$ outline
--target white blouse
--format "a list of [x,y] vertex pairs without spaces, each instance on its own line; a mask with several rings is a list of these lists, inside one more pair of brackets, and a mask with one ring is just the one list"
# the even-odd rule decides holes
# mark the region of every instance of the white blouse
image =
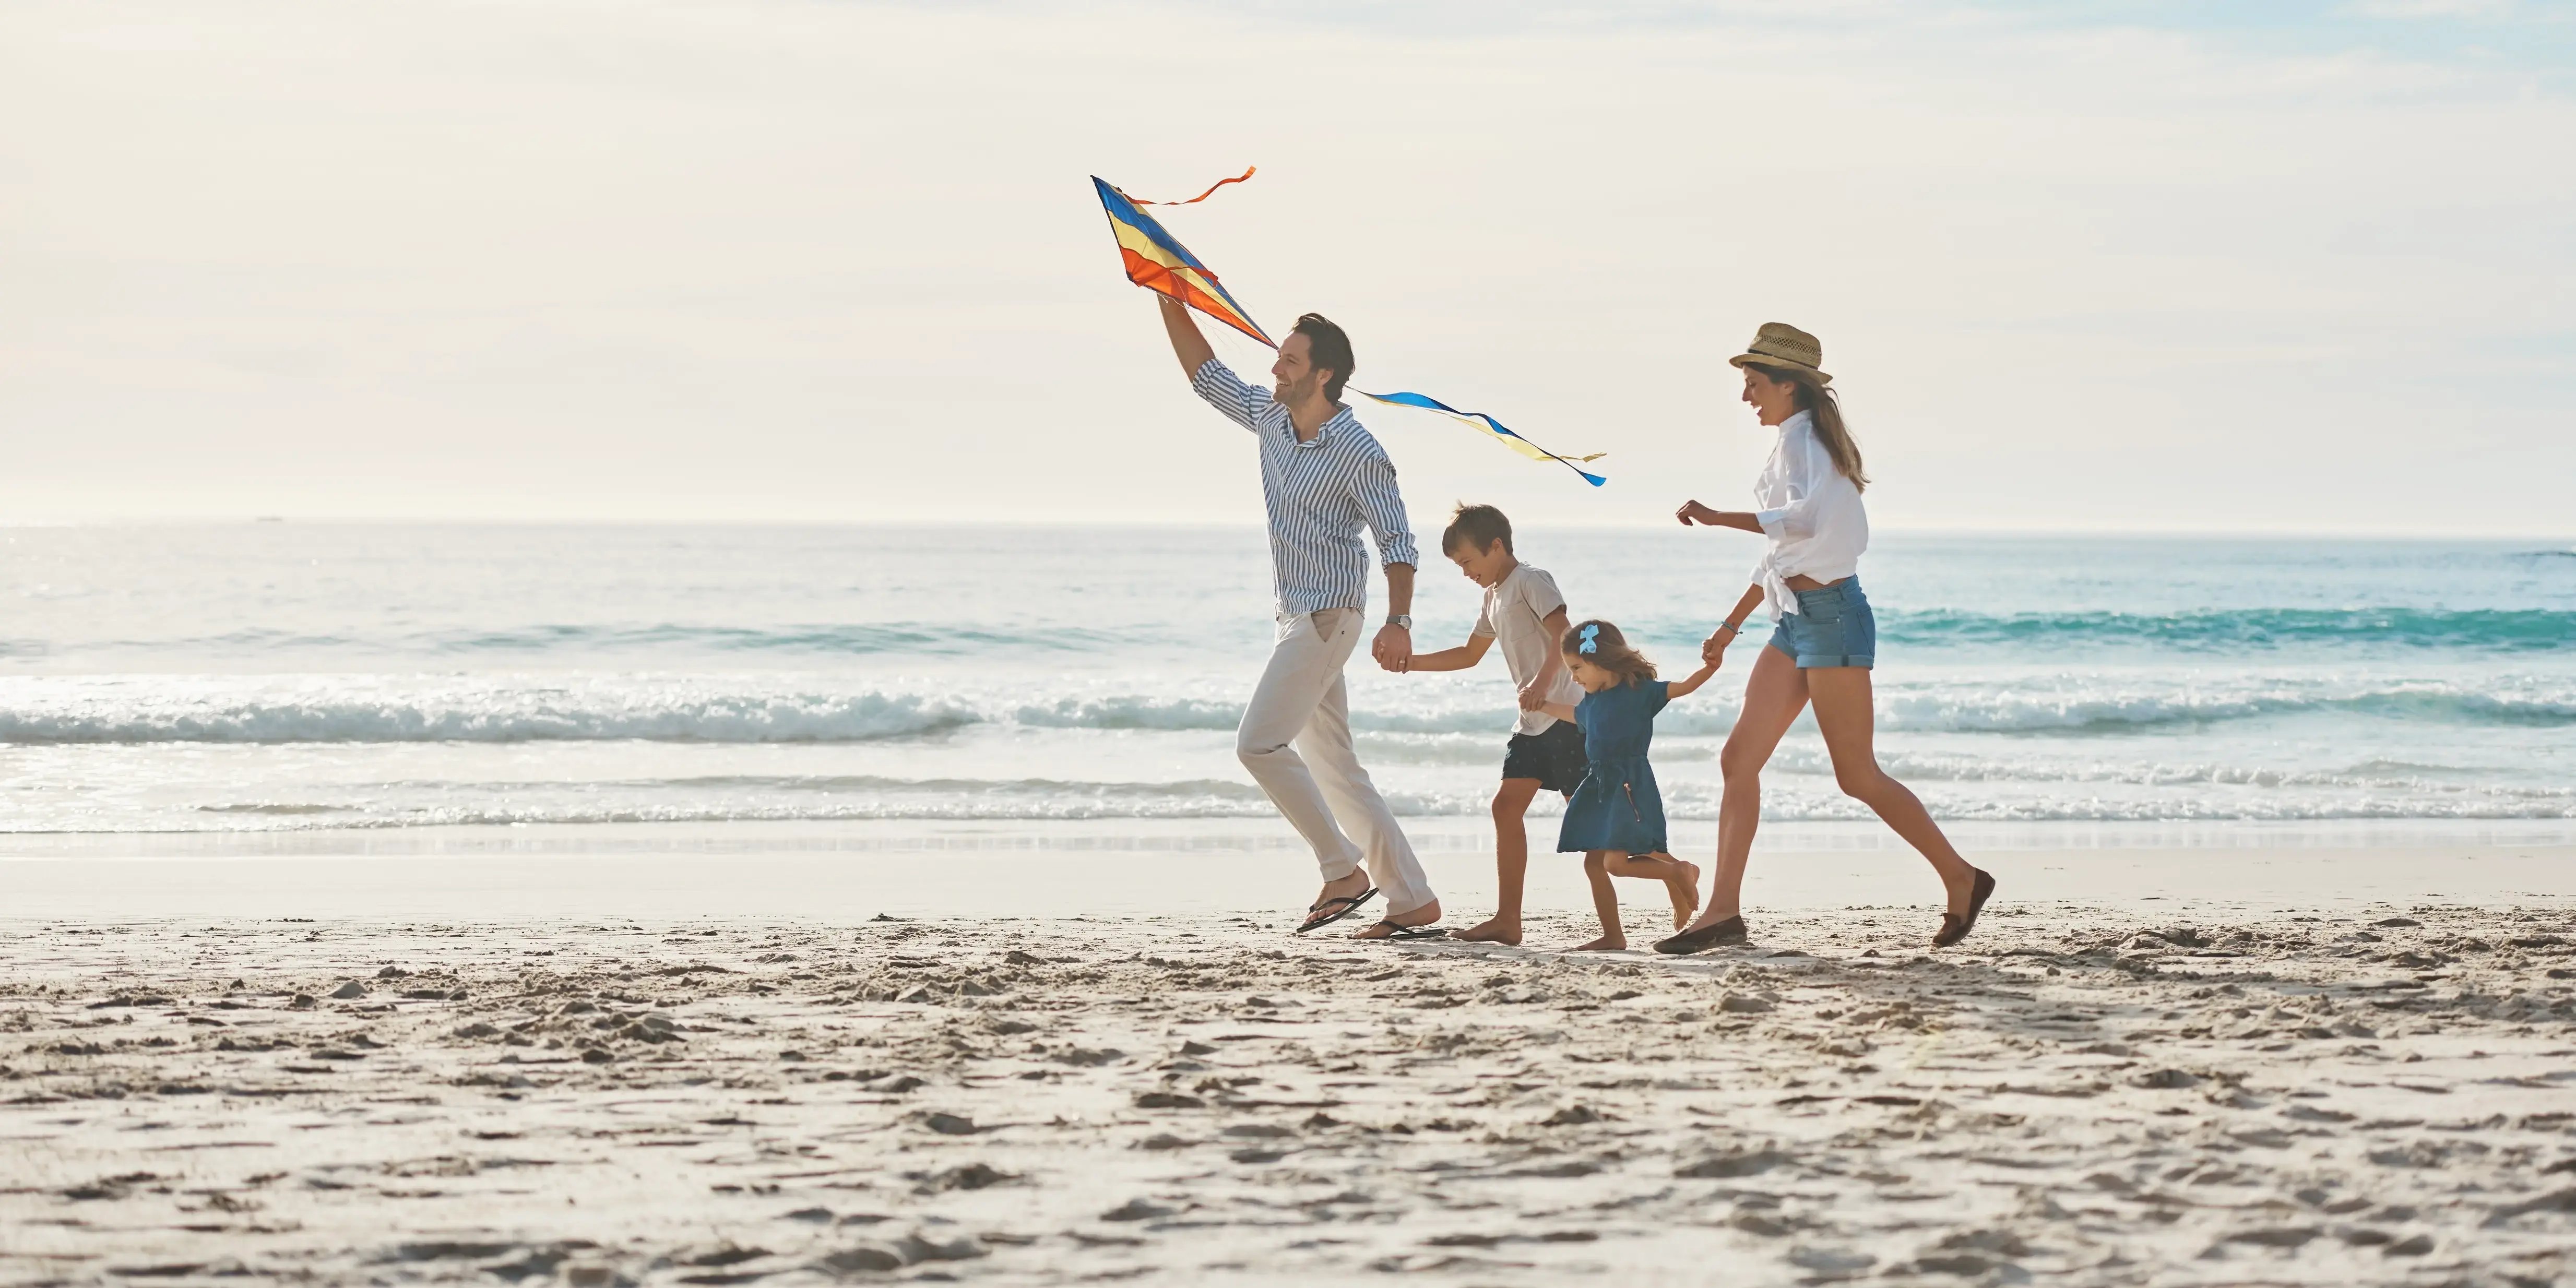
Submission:
[[1814,430],[1810,412],[1794,412],[1778,428],[1778,438],[1755,486],[1756,518],[1769,539],[1768,549],[1752,571],[1751,581],[1764,587],[1772,618],[1800,612],[1797,596],[1786,584],[1789,577],[1803,575],[1825,583],[1852,576],[1869,540],[1868,522],[1859,489],[1838,470]]

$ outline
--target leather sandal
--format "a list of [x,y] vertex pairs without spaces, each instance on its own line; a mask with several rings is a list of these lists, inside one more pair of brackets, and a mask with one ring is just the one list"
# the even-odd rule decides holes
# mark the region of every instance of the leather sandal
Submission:
[[1742,918],[1739,914],[1693,930],[1685,931],[1656,942],[1653,947],[1659,954],[1684,955],[1700,952],[1713,947],[1745,944],[1749,936]]
[[1944,913],[1941,928],[1932,941],[1935,947],[1948,947],[1964,939],[1972,930],[1983,908],[1994,893],[1996,883],[1992,875],[1982,870],[1972,868],[1975,878],[1972,888],[1970,909],[1964,919],[1952,914]]

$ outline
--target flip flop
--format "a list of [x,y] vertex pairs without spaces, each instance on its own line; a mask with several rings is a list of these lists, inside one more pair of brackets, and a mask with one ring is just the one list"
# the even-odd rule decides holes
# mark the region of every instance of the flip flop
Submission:
[[1420,940],[1446,937],[1449,933],[1446,928],[1433,926],[1421,927],[1408,927],[1386,920],[1380,920],[1369,928],[1388,927],[1388,933],[1382,936],[1370,937],[1380,941],[1409,940]]
[[1933,943],[1935,947],[1948,947],[1967,937],[1996,887],[1995,879],[1986,871],[1971,868],[1976,874],[1973,884],[1970,910],[1964,919],[1945,913],[1941,929],[1934,938]]
[[[1309,919],[1291,932],[1299,935],[1348,917],[1367,901],[1379,893],[1378,888],[1372,887],[1355,896],[1329,898],[1309,907]],[[1316,916],[1329,910],[1328,915]]]

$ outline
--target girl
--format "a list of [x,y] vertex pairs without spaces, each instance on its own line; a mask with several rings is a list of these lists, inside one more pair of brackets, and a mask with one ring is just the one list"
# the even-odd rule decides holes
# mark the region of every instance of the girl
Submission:
[[1627,946],[1611,875],[1662,880],[1673,902],[1675,928],[1685,925],[1697,904],[1698,868],[1667,855],[1666,824],[1655,779],[1647,758],[1654,715],[1671,700],[1697,691],[1719,667],[1713,659],[1686,680],[1674,684],[1657,680],[1655,666],[1627,644],[1617,626],[1593,619],[1575,626],[1562,637],[1561,650],[1568,670],[1587,695],[1575,706],[1524,699],[1524,705],[1576,724],[1583,734],[1589,770],[1569,800],[1557,847],[1560,852],[1582,851],[1603,935],[1573,951],[1621,951]]
[[1662,953],[1690,953],[1748,938],[1740,913],[1740,890],[1760,812],[1760,771],[1790,724],[1811,704],[1842,790],[1865,804],[1931,863],[1945,886],[1948,907],[1932,944],[1945,947],[1967,936],[1996,887],[1992,876],[1968,864],[1954,849],[1916,796],[1877,765],[1873,745],[1874,617],[1854,573],[1869,534],[1860,494],[1867,483],[1859,451],[1845,426],[1816,337],[1781,323],[1765,323],[1745,353],[1729,360],[1745,375],[1742,398],[1778,436],[1755,489],[1757,512],[1720,512],[1690,500],[1676,514],[1681,523],[1735,528],[1768,537],[1769,546],[1739,602],[1703,646],[1703,658],[1719,658],[1756,605],[1767,605],[1777,626],[1750,674],[1741,714],[1721,754],[1723,789],[1717,869],[1709,902],[1692,927],[1654,946]]

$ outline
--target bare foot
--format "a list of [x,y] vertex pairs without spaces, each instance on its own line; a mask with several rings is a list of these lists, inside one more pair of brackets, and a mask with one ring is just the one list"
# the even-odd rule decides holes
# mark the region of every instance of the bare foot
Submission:
[[1606,935],[1587,943],[1575,946],[1567,950],[1573,952],[1607,952],[1624,951],[1627,945],[1623,935]]
[[1686,861],[1673,860],[1683,871],[1683,875],[1667,879],[1666,884],[1673,904],[1675,929],[1679,930],[1687,925],[1692,915],[1698,908],[1700,901],[1697,884],[1701,874],[1697,866]]
[[1436,897],[1413,909],[1388,913],[1382,920],[1363,929],[1350,937],[1356,939],[1376,940],[1390,937],[1388,926],[1407,928],[1426,926],[1438,921],[1443,913]]
[[1507,919],[1497,916],[1472,928],[1455,933],[1452,939],[1470,942],[1492,942],[1512,946],[1520,945],[1523,935],[1522,928],[1518,919]]

